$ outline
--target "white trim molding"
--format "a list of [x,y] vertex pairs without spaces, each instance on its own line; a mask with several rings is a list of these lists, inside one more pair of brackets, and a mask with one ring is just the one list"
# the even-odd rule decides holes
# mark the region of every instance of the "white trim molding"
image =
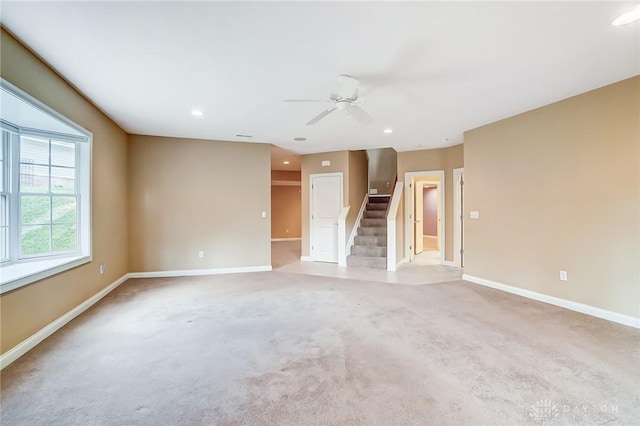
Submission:
[[302,261],[309,262],[313,262],[313,260],[311,256],[301,256],[300,259]]
[[[352,229],[348,240],[345,247],[345,250],[348,256],[351,248],[354,244],[354,240],[356,235],[362,218],[368,201],[369,196],[365,194],[364,198],[357,216]],[[346,265],[346,258],[345,260],[345,267]]]
[[138,272],[129,273],[129,278],[143,278],[172,277],[195,276],[216,275],[223,274],[238,273],[257,272],[272,271],[272,265],[266,265],[264,266],[257,266],[239,267],[223,268],[203,269],[181,270]]
[[393,271],[397,270],[397,242],[396,223],[400,201],[403,191],[403,182],[396,182],[393,194],[391,195],[387,215],[387,271]]
[[442,260],[441,263],[443,266],[452,267],[458,267],[459,269],[459,266],[454,262],[446,260]]
[[272,242],[291,241],[301,241],[301,238],[299,237],[296,237],[292,238],[272,238],[271,241]]
[[0,370],[6,367],[64,326],[69,322],[81,314],[100,300],[128,279],[130,278],[130,274],[126,274],[121,277],[94,295],[46,326],[5,353],[0,356]]
[[346,231],[346,219],[350,210],[350,206],[344,206],[338,216],[338,262],[337,262],[339,266],[347,266],[346,260],[347,254],[345,245]]
[[469,282],[481,285],[514,294],[534,300],[550,304],[606,320],[640,329],[640,318],[618,313],[589,305],[544,294],[512,286],[489,280],[465,274],[463,274],[462,279]]

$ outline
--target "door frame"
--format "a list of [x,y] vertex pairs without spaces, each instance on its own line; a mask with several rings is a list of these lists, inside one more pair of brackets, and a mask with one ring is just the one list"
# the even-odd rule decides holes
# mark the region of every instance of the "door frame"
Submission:
[[[313,242],[313,183],[314,178],[319,177],[325,177],[338,176],[340,179],[340,210],[344,207],[344,183],[343,172],[330,172],[328,173],[317,173],[309,175],[309,247],[309,256],[312,261],[316,261],[313,257],[313,252],[312,248]],[[336,251],[338,248],[338,237],[335,242],[336,246]],[[336,222],[340,213],[338,210],[338,215],[336,215]]]
[[463,211],[464,205],[464,190],[463,185],[460,185],[460,180],[464,175],[464,168],[453,169],[453,204],[454,218],[453,241],[453,261],[456,267],[463,267],[464,257],[463,252],[461,253],[464,249],[464,215]]
[[445,170],[432,170],[430,171],[423,171],[405,172],[404,180],[405,182],[405,231],[405,261],[412,261],[412,249],[414,237],[414,225],[412,217],[414,206],[414,196],[412,184],[412,179],[419,176],[432,175],[439,177],[440,201],[441,208],[440,217],[440,223],[438,229],[440,237],[440,258],[441,265],[445,260],[446,247],[445,220],[446,216],[445,199]]

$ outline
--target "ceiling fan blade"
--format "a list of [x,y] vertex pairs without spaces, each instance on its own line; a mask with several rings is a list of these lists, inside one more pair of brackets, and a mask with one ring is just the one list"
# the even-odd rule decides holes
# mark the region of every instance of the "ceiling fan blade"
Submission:
[[306,99],[285,99],[287,100],[283,100],[283,102],[296,102],[301,103],[299,102],[306,103],[320,103],[329,102],[329,100],[324,100]]
[[316,123],[329,114],[337,109],[336,107],[332,107],[322,112],[318,115],[305,124],[308,125],[312,125]]
[[361,124],[366,125],[371,123],[374,121],[372,117],[361,108],[360,107],[356,105],[352,105],[349,109],[349,113],[358,120]]

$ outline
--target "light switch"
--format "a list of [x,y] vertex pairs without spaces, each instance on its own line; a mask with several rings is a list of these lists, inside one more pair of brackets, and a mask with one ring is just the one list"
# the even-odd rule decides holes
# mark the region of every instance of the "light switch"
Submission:
[[266,211],[262,211],[261,213],[261,217],[264,218],[268,217],[267,216]]
[[470,218],[473,219],[478,219],[479,217],[479,211],[470,211]]

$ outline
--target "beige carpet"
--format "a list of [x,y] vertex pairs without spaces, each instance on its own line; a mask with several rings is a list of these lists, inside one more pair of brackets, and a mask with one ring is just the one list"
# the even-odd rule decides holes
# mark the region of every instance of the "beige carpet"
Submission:
[[460,281],[415,286],[378,283],[275,272],[205,277],[129,280],[98,304],[2,372],[1,419],[2,425],[45,425],[338,424],[523,424],[636,424],[640,410],[640,331]]

